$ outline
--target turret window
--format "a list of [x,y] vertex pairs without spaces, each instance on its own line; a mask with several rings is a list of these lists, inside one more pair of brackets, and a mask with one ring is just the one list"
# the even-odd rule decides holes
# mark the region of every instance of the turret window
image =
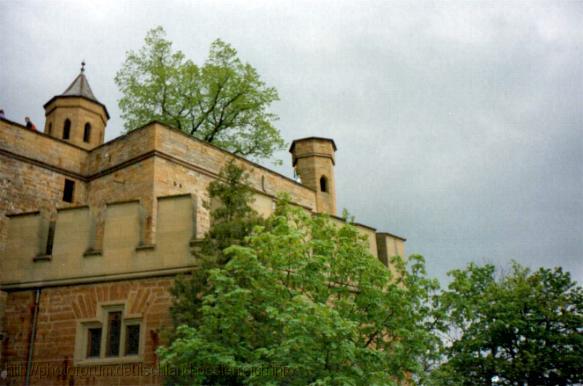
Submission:
[[91,142],[90,141],[91,131],[91,124],[87,122],[84,127],[83,141],[87,143]]
[[327,192],[328,190],[327,182],[327,178],[324,176],[323,175],[320,179],[320,188],[321,192]]
[[68,119],[66,119],[64,123],[63,130],[63,134],[62,138],[66,140],[71,138],[70,137],[71,121]]
[[48,126],[48,135],[52,135],[52,123],[49,123]]

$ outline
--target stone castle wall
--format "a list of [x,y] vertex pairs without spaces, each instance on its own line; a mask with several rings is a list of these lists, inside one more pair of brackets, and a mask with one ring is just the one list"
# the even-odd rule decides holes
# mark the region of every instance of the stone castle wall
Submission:
[[[85,206],[58,210],[56,220],[52,225],[54,232],[52,237],[49,231],[50,224],[37,212],[12,216],[8,222],[8,236],[5,251],[1,256],[0,282],[4,288],[14,288],[31,287],[79,282],[110,276],[114,279],[122,275],[137,275],[149,272],[186,269],[194,264],[194,258],[190,252],[190,242],[195,234],[196,198],[190,195],[184,195],[157,199],[157,204],[159,216],[158,227],[159,236],[156,245],[143,245],[144,226],[143,209],[138,201],[111,203],[106,206],[102,245],[100,250],[95,250],[93,241],[96,230],[96,222],[89,207]],[[52,249],[47,248],[47,244],[52,244]]]
[[[200,197],[201,203],[208,200],[206,190],[210,182],[218,178],[220,170],[227,162],[234,160],[249,173],[251,185],[259,195],[273,197],[282,192],[288,192],[295,203],[311,210],[316,210],[316,196],[313,190],[274,172],[217,148],[193,139],[176,130],[154,123],[120,137],[89,151],[40,133],[28,130],[13,122],[0,119],[0,186],[4,188],[0,192],[0,253],[5,245],[6,233],[6,219],[3,214],[41,210],[44,216],[54,219],[58,208],[82,205],[89,205],[96,222],[95,250],[101,249],[106,202],[138,200],[145,212],[143,244],[154,244],[157,218],[156,196],[192,193]],[[198,237],[203,237],[210,223],[209,213],[201,204],[197,215]],[[65,178],[75,181],[74,201],[70,204],[62,201]]]
[[[16,123],[0,118],[0,337],[5,336],[0,353],[0,364],[26,364],[35,307],[35,288],[41,289],[33,362],[53,369],[69,367],[87,368],[79,354],[81,324],[98,318],[100,306],[120,304],[143,323],[144,334],[141,358],[131,363],[152,366],[156,364],[155,349],[160,342],[164,326],[170,325],[168,308],[171,302],[168,290],[177,274],[191,270],[196,261],[191,252],[191,241],[204,237],[210,226],[207,186],[219,177],[220,170],[232,160],[249,173],[249,182],[255,193],[254,208],[265,217],[272,213],[276,194],[287,192],[294,203],[311,212],[336,213],[333,165],[331,158],[319,157],[316,164],[306,163],[305,180],[313,176],[313,182],[301,184],[270,170],[157,123],[153,123],[89,150],[39,132],[31,131]],[[69,375],[43,378],[33,375],[31,384],[64,385],[161,384],[160,378],[134,374],[129,377],[78,377]],[[356,223],[358,228],[368,239],[371,253],[386,264],[390,256],[403,253],[404,239]],[[62,201],[65,178],[76,182],[73,203]],[[315,141],[307,153],[334,152],[329,143]],[[330,192],[319,192],[318,179],[324,168],[327,174]],[[24,370],[21,374],[9,377],[10,384],[22,384]],[[53,229],[52,251],[47,246]]]
[[[5,120],[0,120],[0,255],[3,251],[6,244],[7,219],[4,215],[8,213],[17,213],[41,210],[48,216],[52,216],[56,207],[68,207],[72,205],[84,204],[86,200],[86,185],[83,179],[83,166],[88,153],[84,150],[38,132],[27,130],[21,126]],[[65,179],[75,180],[76,186],[75,201],[71,204],[63,201],[63,188]]]
[[[42,289],[39,299],[38,318],[32,363],[31,385],[77,385],[160,385],[162,378],[158,376],[147,375],[146,371],[157,368],[156,348],[164,342],[171,322],[169,311],[171,300],[169,289],[173,284],[173,279],[161,277],[136,280],[61,287],[51,287]],[[106,361],[89,363],[81,360],[78,354],[79,344],[78,334],[80,321],[88,322],[99,319],[100,308],[104,305],[122,305],[127,314],[140,320],[143,333],[141,354],[138,359],[114,364]],[[8,337],[6,341],[3,360],[9,376],[6,382],[13,384],[23,384],[28,355],[35,301],[35,290],[24,290],[10,293],[6,305],[7,316],[4,329]],[[124,373],[114,373],[124,365]],[[0,385],[5,385],[1,378]]]

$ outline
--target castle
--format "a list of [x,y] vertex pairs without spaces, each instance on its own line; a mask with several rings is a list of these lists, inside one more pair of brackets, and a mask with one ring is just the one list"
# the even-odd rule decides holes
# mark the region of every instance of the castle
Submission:
[[[161,385],[162,377],[156,370],[157,362],[155,351],[163,338],[161,332],[171,325],[169,310],[172,301],[169,289],[177,275],[191,271],[196,261],[191,250],[210,227],[207,185],[218,177],[223,166],[232,160],[247,171],[255,199],[252,206],[265,217],[273,211],[276,194],[287,191],[293,203],[315,213],[326,213],[337,220],[334,170],[336,146],[332,139],[313,137],[294,140],[290,149],[293,165],[302,182],[298,182],[157,122],[153,122],[105,143],[104,138],[109,115],[106,106],[96,99],[82,70],[65,92],[52,98],[44,105],[46,120],[43,132],[38,132],[6,119],[0,119],[0,385],[110,385],[114,384]],[[368,239],[371,253],[387,264],[389,256],[404,254],[405,239],[361,224],[355,224]]]

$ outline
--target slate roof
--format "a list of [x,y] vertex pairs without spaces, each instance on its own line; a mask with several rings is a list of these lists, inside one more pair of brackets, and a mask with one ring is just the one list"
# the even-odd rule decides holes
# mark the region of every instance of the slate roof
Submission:
[[82,71],[74,80],[70,85],[61,95],[64,96],[81,96],[87,98],[96,102],[99,102],[94,95],[88,82],[86,77]]
[[110,117],[106,107],[103,103],[99,102],[93,93],[88,81],[84,74],[85,68],[85,62],[82,63],[81,71],[79,74],[62,94],[56,95],[47,102],[42,106],[46,109],[47,106],[57,98],[68,97],[81,97],[96,103],[102,106],[105,111],[105,113],[108,120]]

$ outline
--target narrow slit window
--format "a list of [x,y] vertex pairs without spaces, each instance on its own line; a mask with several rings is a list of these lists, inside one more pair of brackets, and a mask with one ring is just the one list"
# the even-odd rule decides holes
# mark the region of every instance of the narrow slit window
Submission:
[[320,179],[320,190],[323,192],[327,192],[328,190],[327,182],[327,178],[324,176],[323,175]]
[[63,139],[70,139],[70,137],[71,121],[68,119],[66,119],[64,123],[63,130]]
[[52,255],[54,239],[56,223],[55,221],[50,221],[49,225],[46,248],[45,253],[47,255]]
[[52,123],[49,123],[48,126],[48,135],[52,135]]
[[67,179],[65,179],[64,189],[63,194],[63,201],[71,203],[73,202],[74,194],[75,182],[71,180]]
[[109,312],[108,316],[107,347],[106,352],[108,357],[119,356],[121,335],[121,311],[116,311],[114,312]]
[[90,141],[91,131],[91,124],[87,122],[84,127],[83,141],[87,143],[91,142]]
[[100,349],[102,334],[102,327],[95,327],[93,328],[88,328],[87,353],[87,357],[90,358],[100,357]]
[[140,326],[139,324],[132,324],[126,326],[126,330],[125,341],[126,339],[125,355],[138,355],[139,351]]

